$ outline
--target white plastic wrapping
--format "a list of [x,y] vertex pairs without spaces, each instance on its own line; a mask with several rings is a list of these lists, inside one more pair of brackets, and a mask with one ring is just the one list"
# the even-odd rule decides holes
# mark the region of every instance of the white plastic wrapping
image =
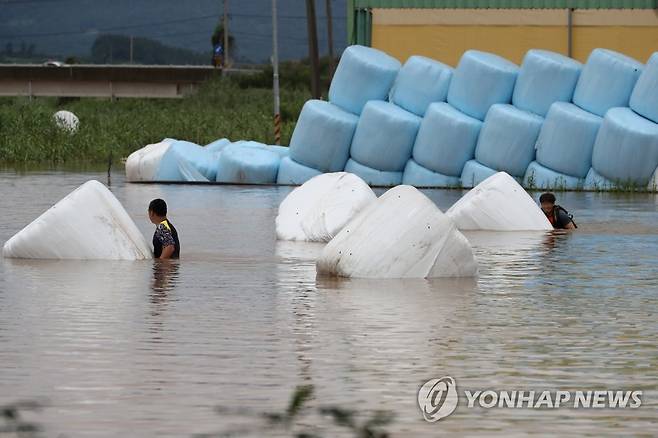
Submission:
[[357,175],[372,186],[389,187],[397,185],[402,182],[403,172],[379,171],[381,170],[374,169],[364,165],[351,158],[347,163],[344,170],[347,172]]
[[433,102],[442,102],[446,100],[453,69],[449,66],[435,60],[421,56],[411,56],[402,67],[397,76],[391,95],[391,101],[410,112],[423,117],[429,105]]
[[[211,150],[193,143],[185,141],[173,141],[161,159],[155,177],[156,181],[197,181],[202,180],[209,181],[214,181],[216,176],[217,164],[217,153]],[[191,171],[196,169],[196,173]]]
[[78,131],[79,125],[79,119],[74,113],[65,110],[61,110],[56,112],[53,116],[56,126],[60,129],[68,132],[72,134]]
[[413,159],[419,164],[432,171],[451,176],[460,176],[465,163],[474,157],[474,153],[482,122],[461,112],[449,104],[441,102],[430,105],[423,119],[413,147]]
[[532,112],[541,116],[546,116],[551,105],[555,102],[570,102],[583,65],[575,60],[555,52],[533,49],[526,53],[517,78],[513,95],[513,104],[520,109]]
[[658,123],[658,52],[655,52],[648,61],[633,90],[630,100],[630,107],[639,114],[657,123]]
[[322,173],[322,172],[298,163],[289,157],[285,157],[281,159],[277,176],[277,184],[288,185],[300,185],[312,178]]
[[534,160],[528,167],[523,182],[524,188],[535,189],[570,190],[583,188],[584,184],[584,176],[581,178],[569,175],[563,174],[543,166]]
[[479,184],[491,176],[496,174],[497,170],[488,167],[480,163],[476,159],[470,160],[465,164],[460,178],[461,184],[463,188],[471,188]]
[[92,259],[115,260],[140,260],[152,258],[150,246],[116,197],[100,182],[92,180],[87,182],[72,192],[16,234],[4,244],[3,257],[14,258],[45,259]]
[[365,166],[384,171],[402,172],[409,158],[410,158],[415,139],[422,119],[390,102],[376,101],[370,101],[365,106],[356,129],[350,151],[351,157]]
[[172,139],[165,139],[158,143],[150,144],[130,154],[127,159],[125,165],[127,180],[131,182],[144,181],[154,181],[158,169],[162,158],[174,140]]
[[658,192],[658,167],[657,167],[647,187],[647,189],[654,192]]
[[498,103],[510,103],[518,71],[517,65],[495,54],[473,50],[468,50],[463,55],[453,74],[447,98],[448,102],[461,111],[480,120],[484,120],[485,116],[491,105]]
[[297,162],[324,172],[335,172],[343,169],[349,157],[351,143],[358,121],[358,117],[328,102],[317,100],[309,100],[304,104],[290,141],[290,156]]
[[318,273],[345,277],[366,278],[422,278],[445,277],[474,277],[477,273],[477,265],[470,245],[466,239],[455,227],[451,220],[439,210],[433,202],[415,188],[404,184],[389,190],[346,225],[326,246],[316,264]]
[[573,103],[586,110],[603,117],[609,109],[615,107],[628,107],[630,96],[643,68],[643,64],[634,59],[620,53],[604,49],[595,49],[590,55],[581,73],[573,97]]
[[460,230],[517,231],[552,230],[552,226],[538,205],[518,183],[515,179],[506,173],[499,172],[487,179],[471,190],[454,204],[446,213],[455,223]]
[[435,172],[420,165],[412,159],[410,159],[407,164],[403,173],[403,177],[402,184],[411,185],[417,187],[461,187],[460,177],[445,175]]
[[376,195],[364,181],[354,174],[339,172],[325,174],[314,177],[292,191],[280,205],[276,219],[276,232],[279,240],[288,240],[326,242],[330,240],[344,227],[346,223],[362,210],[377,199]]
[[216,175],[216,181],[227,183],[258,184],[271,184],[276,182],[279,165],[281,158],[279,154],[273,151],[269,150],[264,146],[260,147],[251,147],[238,144],[232,144],[223,149],[218,160]]
[[385,53],[376,49],[355,45],[346,48],[342,55],[329,89],[329,101],[354,114],[360,114],[365,104],[371,100],[383,100],[387,98],[401,65],[399,61]]

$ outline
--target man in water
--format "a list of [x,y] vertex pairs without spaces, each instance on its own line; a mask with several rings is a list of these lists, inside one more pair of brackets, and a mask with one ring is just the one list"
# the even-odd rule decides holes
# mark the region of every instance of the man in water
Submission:
[[545,193],[540,196],[539,200],[542,210],[551,224],[556,229],[573,229],[577,228],[571,216],[565,209],[560,206],[555,204],[556,198],[553,193]]
[[165,201],[161,199],[155,199],[150,202],[148,209],[148,213],[150,221],[157,226],[153,238],[154,258],[159,259],[164,259],[179,258],[180,249],[180,245],[177,231],[171,222],[167,218],[167,205]]

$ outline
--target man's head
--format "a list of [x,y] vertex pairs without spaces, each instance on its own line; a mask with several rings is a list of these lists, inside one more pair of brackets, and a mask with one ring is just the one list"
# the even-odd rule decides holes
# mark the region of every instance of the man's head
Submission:
[[165,201],[161,199],[155,199],[150,202],[148,209],[149,218],[152,223],[157,224],[161,222],[166,217],[167,213],[167,205]]
[[541,207],[545,214],[550,214],[553,210],[555,205],[556,199],[554,194],[552,193],[544,193],[540,196],[539,200]]

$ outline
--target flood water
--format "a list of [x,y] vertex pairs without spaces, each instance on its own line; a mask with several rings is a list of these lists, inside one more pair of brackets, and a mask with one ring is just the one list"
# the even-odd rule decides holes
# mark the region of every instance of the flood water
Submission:
[[[182,260],[165,266],[152,261],[124,262],[32,261],[0,259],[0,405],[25,400],[40,400],[44,409],[28,416],[43,427],[44,436],[184,436],[221,432],[262,424],[258,412],[282,412],[297,385],[313,385],[315,392],[294,430],[309,430],[324,436],[338,436],[344,431],[316,412],[319,406],[338,406],[357,411],[361,421],[380,409],[396,415],[387,429],[395,437],[450,435],[655,435],[658,425],[658,194],[558,193],[559,202],[575,215],[580,229],[573,234],[531,233],[468,233],[481,269],[475,280],[316,280],[314,260],[322,245],[277,243],[273,224],[278,205],[291,189],[286,187],[238,187],[126,184],[117,172],[110,187],[149,240],[153,229],[146,216],[147,203],[156,196],[166,199],[182,242]],[[468,408],[462,397],[454,414],[436,423],[425,423],[417,404],[417,391],[425,381],[451,375],[461,390],[642,390],[642,407],[635,409],[550,409]],[[101,173],[27,173],[0,172],[0,244],[87,179],[107,180]],[[459,191],[425,191],[444,211],[463,193]],[[249,433],[249,437],[280,433],[271,429]]]

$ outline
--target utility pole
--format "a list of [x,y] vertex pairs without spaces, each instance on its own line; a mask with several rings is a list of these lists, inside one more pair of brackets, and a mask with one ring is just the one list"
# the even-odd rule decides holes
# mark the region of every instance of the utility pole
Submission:
[[134,39],[132,35],[130,37],[130,64],[133,64],[133,47]]
[[279,79],[278,39],[277,6],[276,0],[272,0],[272,22],[273,54],[272,58],[273,70],[273,84],[274,106],[274,124],[275,144],[279,146],[281,138],[280,98]]
[[332,11],[331,0],[326,0],[327,31],[328,44],[329,60],[329,81],[332,80],[335,69],[334,47],[333,44],[333,34]]
[[223,67],[224,71],[228,67],[229,63],[229,39],[228,10],[228,6],[229,0],[223,0],[223,38],[224,50]]
[[311,66],[311,87],[312,97],[318,100],[321,96],[320,88],[319,65],[317,30],[315,7],[315,0],[306,0],[308,37],[309,51],[309,55]]

